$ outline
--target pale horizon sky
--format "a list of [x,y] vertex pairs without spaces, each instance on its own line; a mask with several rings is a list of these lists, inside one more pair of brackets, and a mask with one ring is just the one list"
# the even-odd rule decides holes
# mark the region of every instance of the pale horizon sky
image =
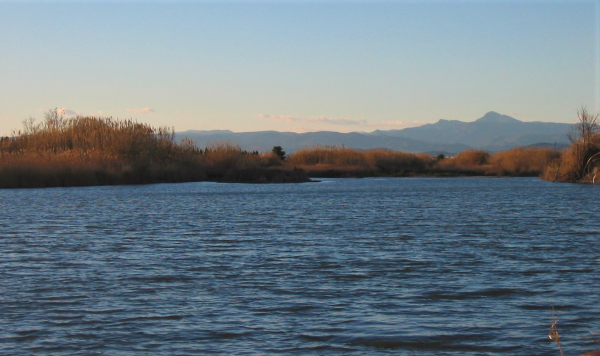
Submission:
[[303,132],[325,130],[345,132],[398,129],[446,120],[474,121],[491,110],[525,121],[576,122],[576,111],[584,104],[592,114],[600,112],[600,0],[578,1],[404,1],[352,2],[339,0],[302,2],[284,1],[130,1],[123,3],[104,1],[0,1],[0,136],[8,135],[30,116],[41,120],[45,111],[58,107],[67,115],[93,115],[135,120],[157,126],[175,127],[176,131],[221,129],[239,132],[269,130]]

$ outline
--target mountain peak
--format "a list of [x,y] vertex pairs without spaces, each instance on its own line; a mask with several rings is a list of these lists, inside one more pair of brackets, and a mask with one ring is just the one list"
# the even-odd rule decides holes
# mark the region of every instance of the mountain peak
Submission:
[[511,123],[522,122],[520,121],[507,115],[503,115],[493,111],[487,112],[484,116],[477,120],[475,121],[477,122],[492,123]]

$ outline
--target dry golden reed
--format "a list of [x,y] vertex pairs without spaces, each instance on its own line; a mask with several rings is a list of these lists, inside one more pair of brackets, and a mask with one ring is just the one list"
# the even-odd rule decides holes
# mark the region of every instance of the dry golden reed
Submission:
[[22,130],[13,133],[13,137],[0,139],[0,188],[75,186],[117,184],[136,184],[212,180],[269,182],[306,181],[307,177],[301,171],[276,169],[282,163],[273,159],[272,154],[260,155],[243,151],[237,145],[227,142],[213,143],[203,150],[197,147],[191,140],[184,140],[177,144],[173,128],[156,128],[130,120],[117,120],[110,118],[88,117],[64,118],[55,110],[47,113],[44,121],[37,123],[31,119],[26,121]]
[[597,172],[600,161],[596,155],[600,152],[600,134],[596,134],[585,140],[581,140],[577,141],[572,145],[563,151],[561,155],[545,168],[542,178],[546,180],[562,182],[568,182],[572,183],[581,182],[587,183],[592,181]]
[[480,150],[468,149],[459,153],[454,157],[446,158],[439,161],[436,166],[441,170],[471,172],[484,175],[489,167],[487,164],[490,156],[486,151]]
[[578,181],[587,176],[592,177],[599,170],[581,160],[600,152],[600,135],[587,135],[584,151],[581,144],[575,144],[562,153],[546,148],[517,148],[491,154],[485,151],[469,149],[449,158],[381,149],[361,150],[335,146],[311,146],[292,153],[284,160],[275,152],[245,152],[234,142],[215,142],[202,149],[188,138],[176,143],[174,128],[157,128],[130,120],[95,117],[63,118],[55,110],[48,112],[44,121],[37,123],[32,119],[25,121],[23,129],[14,133],[11,138],[0,138],[0,187],[32,187],[119,184],[134,184],[212,180],[217,181],[281,182],[308,181],[308,177],[429,176],[489,175],[496,176],[537,176],[541,174],[544,179],[563,181]]
[[600,126],[598,122],[599,114],[591,115],[585,107],[581,107],[577,112],[578,123],[574,125],[567,136],[571,142],[571,146],[566,149],[561,156],[552,162],[545,171],[542,178],[547,180],[565,182],[595,183],[596,176],[600,167],[600,159],[596,158],[600,151]]
[[539,176],[553,160],[560,156],[560,152],[546,148],[518,148],[491,154],[482,150],[467,149],[454,157],[444,158],[435,158],[423,153],[418,154],[381,149],[369,150],[360,150],[334,146],[315,146],[302,149],[290,155],[286,165],[292,165],[308,171],[309,175],[317,177],[335,176],[339,177],[385,175],[411,176],[418,175],[434,176],[445,175],[480,175],[503,176]]
[[326,176],[353,177],[388,174],[392,175],[415,174],[422,174],[431,166],[434,160],[427,154],[416,154],[382,149],[368,150],[360,150],[334,146],[312,146],[292,153],[285,164],[304,169],[312,176],[322,177]]
[[504,175],[527,176],[539,176],[549,165],[552,162],[560,156],[560,152],[549,148],[515,148],[510,150],[494,153],[488,160],[490,166],[487,171],[489,174]]
[[[550,340],[554,341],[557,345],[559,349],[561,356],[565,355],[563,351],[561,343],[561,338],[558,329],[559,314],[556,313],[554,307],[552,307],[551,310],[552,323],[551,324],[548,336]],[[596,350],[583,353],[582,356],[600,355],[600,350]],[[596,344],[600,344],[600,342],[594,338],[582,337],[584,339],[591,341]],[[599,334],[590,331],[591,334],[595,336],[600,336]]]

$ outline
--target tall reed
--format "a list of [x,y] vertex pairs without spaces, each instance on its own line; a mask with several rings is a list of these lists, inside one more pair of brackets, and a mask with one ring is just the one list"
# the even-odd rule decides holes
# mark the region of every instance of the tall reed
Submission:
[[596,176],[600,167],[600,160],[595,158],[600,152],[600,133],[599,114],[591,115],[583,105],[577,112],[578,123],[575,124],[567,135],[572,145],[566,149],[560,158],[556,159],[547,169],[542,177],[548,180],[564,182],[580,182],[584,183],[589,182],[595,183]]
[[312,146],[292,153],[285,164],[299,167],[309,172],[313,176],[331,176],[335,177],[362,176],[389,174],[396,175],[423,174],[431,165],[433,160],[429,155],[417,154],[382,149],[370,150],[359,150],[336,146]]
[[481,150],[468,149],[459,153],[455,157],[445,158],[438,161],[436,165],[436,169],[442,170],[475,174],[485,174],[486,170],[489,168],[488,163],[490,156],[488,152]]
[[14,132],[12,137],[0,140],[0,188],[119,184],[134,184],[212,180],[246,181],[245,175],[238,172],[245,171],[249,181],[307,181],[300,172],[288,169],[284,171],[275,169],[282,164],[274,160],[272,154],[260,155],[243,151],[237,145],[226,142],[213,143],[203,150],[199,148],[190,140],[183,140],[180,144],[175,141],[174,128],[156,128],[130,120],[117,120],[110,118],[88,117],[64,118],[55,110],[47,113],[44,121],[37,123],[31,119],[26,121],[22,130]]
[[553,161],[560,157],[560,152],[549,148],[515,148],[507,151],[496,152],[489,157],[488,161],[490,166],[486,171],[487,174],[521,176],[540,176]]
[[547,167],[544,172],[542,178],[550,181],[567,182],[573,183],[578,182],[592,182],[597,172],[600,165],[600,160],[598,160],[596,155],[600,153],[600,134],[595,134],[585,140],[579,140],[564,150],[561,155],[554,160],[554,162]]
[[[563,349],[562,350],[561,337],[558,328],[559,314],[556,313],[554,307],[551,308],[552,321],[548,335],[549,339],[556,343],[559,350],[561,356],[565,356]],[[585,356],[600,355],[600,350],[595,350],[587,352],[580,355]],[[596,344],[600,345],[600,341],[597,340],[593,337],[590,338],[586,337],[581,338],[591,341]],[[600,336],[600,334],[595,333],[590,331],[593,336]]]

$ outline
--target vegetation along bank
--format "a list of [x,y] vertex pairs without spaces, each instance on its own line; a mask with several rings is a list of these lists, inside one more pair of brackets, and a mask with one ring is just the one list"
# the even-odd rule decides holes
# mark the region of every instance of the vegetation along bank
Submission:
[[287,155],[279,145],[271,151],[262,153],[243,151],[240,146],[229,142],[215,142],[202,149],[190,140],[175,141],[174,129],[156,128],[129,120],[117,120],[110,118],[86,117],[64,118],[54,110],[47,113],[44,121],[37,123],[31,119],[25,122],[23,129],[8,137],[0,139],[0,188],[19,188],[164,183],[202,181],[264,183],[308,182],[310,177],[427,176],[540,176],[544,179],[563,182],[595,182],[600,160],[600,137],[597,121],[598,115],[592,116],[583,107],[578,113],[579,122],[569,135],[572,145],[563,151],[544,148],[519,148],[493,153],[471,149],[461,152],[454,157],[433,156],[380,149],[360,150],[334,146],[318,146],[308,147]]

